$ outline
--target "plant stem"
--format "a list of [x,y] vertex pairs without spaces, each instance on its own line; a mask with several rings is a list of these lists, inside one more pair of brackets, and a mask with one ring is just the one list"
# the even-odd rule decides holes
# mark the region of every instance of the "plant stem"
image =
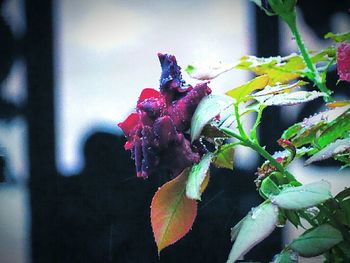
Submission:
[[260,106],[255,122],[253,128],[251,129],[250,136],[251,140],[255,142],[256,144],[260,144],[259,143],[257,136],[257,132],[256,132],[261,120],[262,114],[264,107],[265,106]]
[[256,151],[262,156],[269,161],[270,161],[270,163],[276,167],[278,171],[279,171],[287,177],[289,181],[296,181],[295,177],[290,173],[277,161],[266,151],[264,147],[262,147],[257,143],[247,138],[243,138],[243,137],[232,130],[228,128],[222,127],[221,130],[227,134],[241,141],[243,145],[244,145]]
[[265,150],[265,148],[253,142],[249,141],[250,145],[249,146],[253,149],[255,150],[262,156],[266,159],[274,166],[283,174],[287,177],[289,181],[296,181],[296,178],[283,167],[276,159],[272,157],[272,155]]
[[246,140],[247,138],[247,136],[245,132],[242,124],[241,121],[239,113],[239,108],[238,103],[235,103],[234,106],[235,115],[237,124],[237,127],[240,133],[240,136]]
[[224,127],[219,128],[225,133],[232,137],[233,137],[239,140],[245,144],[246,139],[242,137],[238,134],[232,130],[228,128]]
[[284,20],[288,25],[294,37],[302,56],[305,63],[311,74],[310,77],[313,79],[311,79],[316,85],[320,91],[325,93],[326,94],[325,101],[328,102],[332,99],[331,98],[330,96],[332,92],[326,87],[325,82],[316,68],[310,57],[309,53],[306,48],[298,29],[296,25],[296,15],[291,15],[293,16],[288,16],[288,18],[284,18]]

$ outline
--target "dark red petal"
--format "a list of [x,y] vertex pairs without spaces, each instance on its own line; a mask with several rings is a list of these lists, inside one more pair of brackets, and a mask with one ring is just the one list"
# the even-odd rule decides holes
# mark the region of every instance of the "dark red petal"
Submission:
[[160,90],[162,95],[165,96],[166,102],[169,104],[174,98],[178,96],[183,93],[188,91],[193,88],[189,85],[186,85],[184,80],[182,78],[181,71],[181,67],[178,66],[175,56],[171,55],[158,53],[159,60],[162,68],[162,71],[160,81]]
[[142,157],[143,155],[142,165],[141,170],[142,168],[142,177],[147,178],[157,167],[159,163],[159,161],[158,152],[155,146],[155,136],[153,130],[150,126],[144,126],[142,132]]
[[133,142],[129,141],[127,141],[124,146],[124,149],[127,150],[131,150],[133,146]]
[[137,177],[140,177],[142,174],[141,168],[142,164],[142,147],[141,140],[139,137],[135,136],[133,144],[134,144],[133,151],[133,157],[135,161],[135,164]]
[[140,123],[140,121],[139,117],[137,113],[131,113],[123,122],[119,123],[118,122],[118,126],[122,129],[126,137],[130,136],[131,132],[135,130]]
[[138,104],[137,109],[139,111],[143,111],[147,113],[148,117],[154,119],[160,116],[163,112],[165,108],[165,103],[163,99],[161,98],[149,98],[143,101]]
[[350,43],[342,43],[338,46],[337,53],[337,67],[338,71],[339,79],[345,81],[349,81],[350,83]]
[[151,88],[147,88],[143,89],[139,97],[138,104],[145,100],[149,98],[156,98],[160,99],[162,97],[159,91],[156,90]]
[[208,87],[207,83],[201,83],[197,85],[182,98],[178,100],[174,103],[168,108],[168,113],[177,129],[177,130],[181,131],[185,131],[189,129],[192,116],[200,101],[207,95],[211,93],[211,89]]
[[169,143],[177,140],[177,132],[172,120],[169,116],[163,116],[165,117],[158,118],[154,124],[154,132],[157,137],[158,137],[159,141],[159,147],[163,149],[169,148],[168,147]]
[[168,150],[164,152],[162,159],[165,167],[171,171],[172,177],[176,177],[181,171],[187,167],[189,167],[195,163],[198,163],[200,159],[200,155],[192,151],[190,141],[184,137],[182,133],[178,133],[178,142],[171,144]]

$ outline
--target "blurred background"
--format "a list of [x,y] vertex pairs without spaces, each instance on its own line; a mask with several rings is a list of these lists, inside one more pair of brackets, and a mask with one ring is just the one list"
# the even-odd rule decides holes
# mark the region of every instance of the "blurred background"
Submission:
[[[145,180],[137,179],[129,153],[123,150],[124,139],[116,124],[121,121],[132,111],[141,90],[146,87],[159,88],[160,67],[156,54],[160,52],[174,54],[183,68],[194,62],[233,62],[247,54],[260,56],[287,55],[297,50],[294,42],[286,27],[274,17],[267,17],[249,1],[209,0],[174,1],[68,0],[0,0],[0,263],[57,262],[159,262],[149,222],[149,208],[151,199],[159,184],[156,178]],[[162,252],[160,262],[190,261],[199,262],[225,262],[231,246],[229,231],[253,206],[261,202],[253,184],[255,168],[263,161],[251,151],[240,149],[236,152],[235,171],[214,171],[210,184],[199,206],[198,217],[192,231],[176,244]],[[323,39],[324,33],[350,31],[349,1],[318,1],[317,8],[312,1],[300,0],[298,4],[299,24],[308,47],[315,50],[331,44]],[[259,136],[270,151],[278,150],[275,141],[286,127],[320,109],[321,102],[317,101],[307,107],[271,108],[264,116]],[[305,169],[297,162],[290,168],[303,183],[321,178],[335,181],[334,192],[349,184],[349,173],[335,174],[339,169],[332,163]],[[247,255],[246,259],[267,262],[296,234],[288,225],[283,231],[279,230]],[[252,77],[248,72],[236,70],[223,75],[210,83],[213,92],[220,93],[240,85]],[[341,82],[336,88],[338,98],[350,97],[349,85]],[[334,71],[329,76],[331,86],[336,83],[336,75]],[[190,83],[196,83],[184,73],[183,78]]]

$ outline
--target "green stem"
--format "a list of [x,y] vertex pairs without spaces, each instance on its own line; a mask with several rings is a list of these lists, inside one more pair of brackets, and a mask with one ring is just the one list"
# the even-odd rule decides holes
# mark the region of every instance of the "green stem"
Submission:
[[235,115],[237,124],[237,127],[240,133],[240,136],[246,140],[247,138],[247,136],[245,132],[242,124],[241,121],[239,113],[239,108],[238,103],[235,103],[234,106]]
[[250,147],[255,150],[262,156],[266,159],[274,166],[283,174],[287,177],[289,181],[296,181],[296,178],[290,173],[274,158],[266,151],[264,147],[261,147],[261,146],[250,141],[251,144]]
[[221,130],[227,134],[241,141],[243,145],[248,147],[256,151],[262,156],[269,161],[272,165],[276,167],[278,171],[279,171],[287,177],[289,181],[296,181],[295,177],[290,173],[277,161],[262,147],[255,142],[247,138],[244,138],[240,135],[228,128],[222,127]]
[[301,36],[296,25],[296,16],[294,11],[293,15],[287,16],[289,17],[284,17],[284,20],[288,25],[294,37],[300,51],[305,63],[311,74],[311,79],[316,85],[320,91],[325,93],[326,94],[325,101],[328,102],[332,99],[331,98],[330,96],[332,92],[326,87],[325,83],[319,73],[311,59],[309,53],[306,48]]
[[256,144],[260,144],[259,143],[257,136],[257,129],[259,125],[261,120],[262,114],[264,107],[262,106],[260,106],[255,122],[251,130],[250,135],[251,140],[255,142]]
[[225,133],[232,137],[233,137],[239,140],[245,145],[246,145],[245,140],[246,142],[246,139],[242,137],[238,134],[232,130],[228,128],[224,127],[219,128]]

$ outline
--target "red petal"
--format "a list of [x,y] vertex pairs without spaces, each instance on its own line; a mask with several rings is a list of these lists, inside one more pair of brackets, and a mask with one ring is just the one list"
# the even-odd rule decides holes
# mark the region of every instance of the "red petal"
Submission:
[[161,98],[161,94],[157,90],[150,88],[146,88],[144,89],[143,89],[140,95],[138,102],[138,104],[143,101],[149,98]]
[[337,53],[337,62],[338,74],[341,80],[350,82],[350,44],[348,43],[342,43],[338,46]]
[[126,136],[129,136],[132,131],[137,127],[140,122],[139,117],[137,113],[132,113],[124,120],[125,121],[118,124],[118,125],[123,131]]
[[127,141],[124,146],[124,149],[127,150],[131,150],[133,146],[133,142],[129,141]]

